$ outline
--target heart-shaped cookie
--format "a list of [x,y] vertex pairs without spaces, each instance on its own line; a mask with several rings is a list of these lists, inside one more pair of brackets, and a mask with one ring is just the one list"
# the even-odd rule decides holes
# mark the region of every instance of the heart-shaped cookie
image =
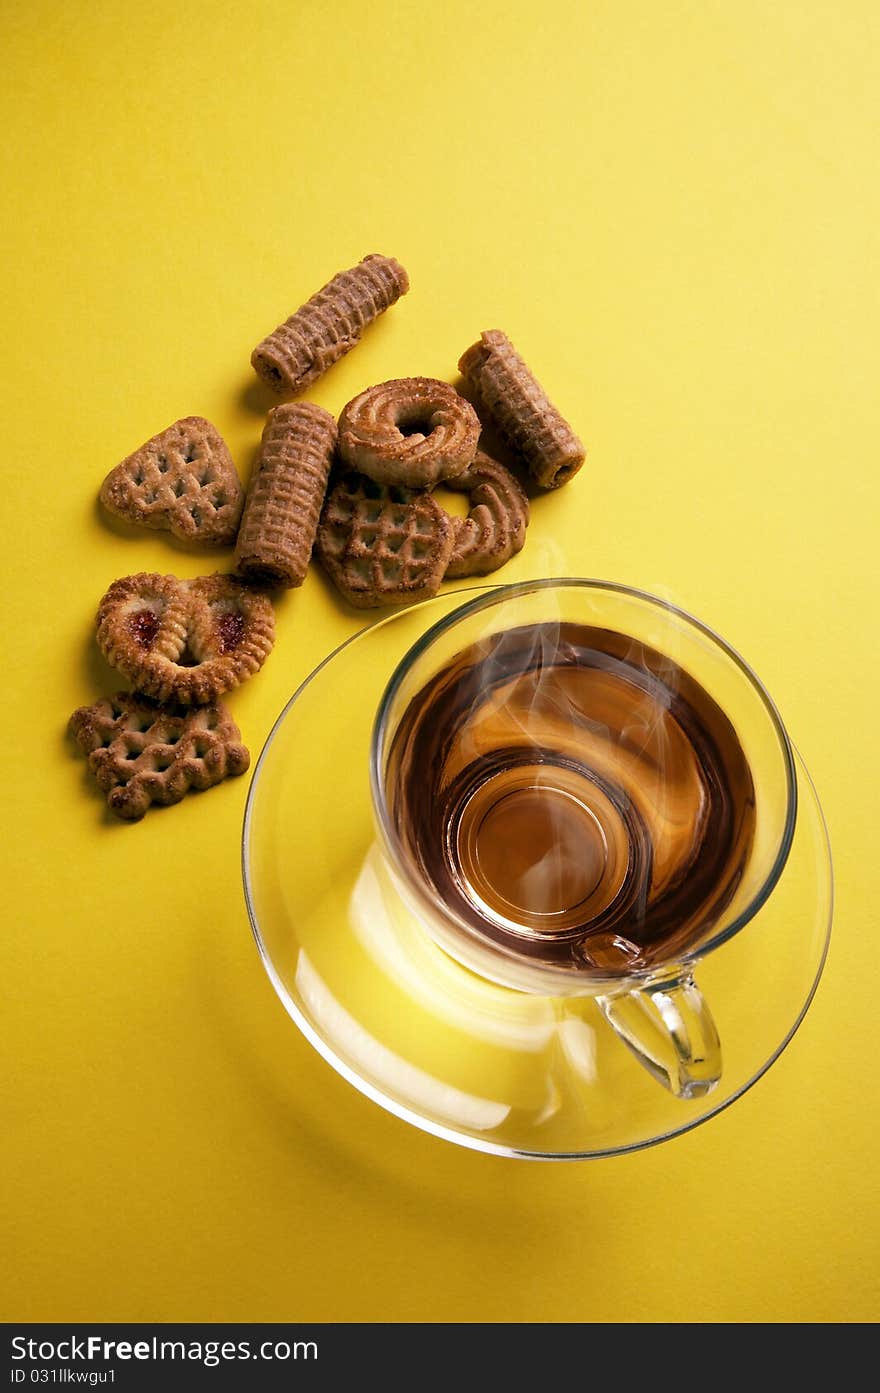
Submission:
[[101,601],[97,617],[97,643],[107,661],[127,676],[140,692],[164,702],[174,701],[183,705],[208,703],[244,681],[261,667],[274,644],[274,612],[269,598],[228,576],[217,574],[188,581],[152,573],[141,573],[115,581]]
[[234,543],[244,502],[243,491],[226,444],[213,425],[203,418],[195,416],[181,419],[145,443],[110,472],[100,489],[100,501],[109,512],[131,523],[167,530],[184,541],[216,546]]

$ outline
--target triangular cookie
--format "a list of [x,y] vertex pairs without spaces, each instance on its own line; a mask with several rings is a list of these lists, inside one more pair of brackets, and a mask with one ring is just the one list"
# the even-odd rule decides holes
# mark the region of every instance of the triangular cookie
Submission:
[[217,430],[206,419],[195,416],[181,419],[145,443],[110,472],[101,487],[100,499],[108,511],[128,522],[168,530],[182,540],[209,545],[231,545],[235,541],[244,500],[243,491],[227,447]]

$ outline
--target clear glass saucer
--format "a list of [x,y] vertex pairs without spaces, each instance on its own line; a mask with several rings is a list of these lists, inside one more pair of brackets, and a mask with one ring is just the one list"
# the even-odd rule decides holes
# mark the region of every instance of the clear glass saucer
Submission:
[[777,1059],[804,1018],[824,967],[831,927],[832,871],[826,826],[813,784],[797,753],[798,813],[793,843],[783,874],[766,904],[746,927],[702,961],[696,976],[711,1005],[723,1045],[724,1073],[711,1094],[687,1101],[673,1096],[653,1079],[614,1033],[591,998],[536,996],[489,983],[445,955],[394,892],[377,846],[370,792],[369,757],[373,721],[388,680],[405,653],[433,625],[476,594],[501,588],[487,585],[453,592],[382,619],[343,644],[318,667],[287,703],[270,734],[252,777],[243,830],[243,877],[252,928],[268,975],[291,1018],[323,1057],[354,1086],[392,1113],[435,1135],[484,1152],[533,1159],[583,1159],[625,1152],[658,1143],[706,1121],[740,1097]]

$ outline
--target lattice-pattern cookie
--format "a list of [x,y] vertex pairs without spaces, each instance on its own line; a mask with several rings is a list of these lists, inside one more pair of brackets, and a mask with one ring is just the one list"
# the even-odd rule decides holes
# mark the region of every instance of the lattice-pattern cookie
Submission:
[[213,425],[202,417],[182,418],[144,444],[109,473],[100,489],[100,501],[109,512],[131,523],[167,530],[184,541],[209,545],[231,545],[235,540],[245,496],[226,444]]
[[572,477],[582,466],[586,455],[583,444],[549,399],[523,359],[503,332],[493,330],[483,332],[479,341],[470,347],[459,360],[459,368],[466,382],[505,442],[527,462],[532,477],[544,488],[558,487]]
[[240,740],[240,732],[225,707],[220,703],[183,710],[167,709],[139,696],[120,693],[74,711],[69,723],[69,730],[85,756],[113,814],[126,821],[138,821],[153,803],[166,805],[178,802],[191,790],[204,790],[231,776],[241,775],[249,767],[249,753]]
[[364,390],[344,407],[339,424],[339,454],[348,466],[382,484],[425,489],[462,473],[474,458],[480,433],[480,421],[472,405],[447,383],[433,378],[417,377],[386,381]]
[[393,258],[374,254],[367,257],[354,267],[339,273],[257,346],[250,358],[256,373],[274,390],[294,392],[305,389],[358,343],[364,329],[409,290],[407,271]]
[[283,404],[270,411],[263,434],[260,452],[250,481],[245,508],[237,540],[234,562],[236,571],[247,580],[274,586],[294,587],[302,584],[309,564],[326,489],[337,437],[336,420],[319,405],[305,403]]
[[447,578],[489,574],[503,565],[523,547],[529,519],[529,502],[524,490],[509,469],[479,450],[474,460],[465,473],[447,481],[447,487],[469,493],[471,506],[467,518],[453,518],[455,537],[452,555],[446,572]]
[[328,493],[318,530],[317,547],[318,557],[342,594],[352,604],[361,608],[408,603],[435,595],[445,572],[452,551],[454,532],[451,520],[429,494],[380,485],[356,474],[342,477]]
[[97,643],[107,661],[127,676],[139,691],[163,702],[173,701],[183,705],[208,703],[244,681],[261,667],[274,644],[274,614],[270,599],[228,576],[217,574],[188,581],[152,573],[142,573],[115,581],[101,601],[97,617]]

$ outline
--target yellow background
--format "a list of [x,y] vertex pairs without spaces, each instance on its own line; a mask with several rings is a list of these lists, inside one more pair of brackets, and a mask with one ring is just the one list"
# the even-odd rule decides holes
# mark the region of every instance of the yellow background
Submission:
[[[878,298],[880,11],[873,0],[591,0],[587,3],[169,3],[35,3],[2,10],[3,351],[5,746],[4,1090],[2,1315],[8,1320],[872,1320],[878,1313],[876,929]],[[398,255],[411,273],[412,291],[310,395],[335,412],[364,384],[402,374],[453,376],[458,355],[484,327],[506,328],[589,444],[589,463],[570,486],[537,502],[527,547],[504,578],[564,572],[618,579],[672,596],[724,633],[765,679],[814,775],[829,818],[840,891],[828,970],[802,1030],[770,1074],[730,1111],[685,1137],[632,1157],[560,1166],[519,1163],[472,1154],[417,1132],[360,1097],[309,1049],[278,1004],[252,943],[239,884],[239,834],[247,777],[131,827],[109,823],[63,733],[69,711],[116,685],[93,646],[92,613],[110,580],[141,568],[197,575],[213,561],[100,517],[95,494],[107,469],[175,417],[198,412],[216,422],[246,476],[269,402],[247,365],[252,345],[334,272],[373,250]],[[291,690],[362,621],[313,573],[278,605],[278,646],[263,672],[229,701],[254,755]]]

